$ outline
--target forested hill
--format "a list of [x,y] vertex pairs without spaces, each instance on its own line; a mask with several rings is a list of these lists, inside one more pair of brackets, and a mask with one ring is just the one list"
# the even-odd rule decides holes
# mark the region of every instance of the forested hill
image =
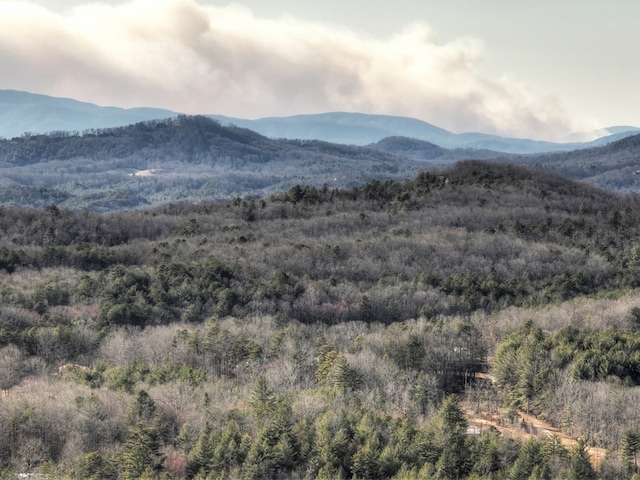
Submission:
[[529,155],[511,155],[490,150],[470,149],[444,149],[428,142],[404,137],[390,137],[371,145],[370,148],[389,153],[403,156],[417,160],[445,163],[465,159],[490,159],[496,161],[532,166],[545,170],[558,173],[566,177],[583,181],[608,189],[621,192],[640,192],[640,155],[640,135],[634,135],[605,145],[564,152]]
[[[461,400],[449,394],[466,394],[466,408],[490,414],[501,424],[524,433],[516,408],[539,414],[573,436],[612,452],[601,461],[602,478],[632,478],[638,426],[640,315],[640,198],[619,195],[539,170],[475,161],[461,163],[436,174],[424,172],[405,182],[377,181],[346,189],[297,185],[264,199],[176,203],[146,210],[99,214],[50,206],[44,209],[0,207],[0,390],[0,461],[2,476],[36,472],[55,478],[442,478],[528,478],[534,469],[540,478],[597,478],[583,441],[565,448],[555,436],[518,440],[489,427],[471,436]],[[492,368],[496,384],[474,384],[474,374]]]
[[256,162],[267,161],[282,150],[282,146],[252,131],[235,127],[223,127],[215,121],[202,117],[181,116],[171,119],[142,122],[127,126],[114,128],[85,130],[82,134],[67,132],[55,132],[45,135],[27,135],[0,143],[0,156],[6,162],[21,166],[31,164],[79,158],[89,158],[97,160],[109,160],[130,158],[139,163],[148,160],[160,160],[191,163],[216,160],[224,157],[240,158]]
[[640,135],[634,135],[603,146],[571,152],[538,155],[531,157],[512,157],[511,161],[528,164],[555,171],[567,177],[583,180],[602,187],[623,192],[640,192],[640,164]]
[[209,118],[180,116],[174,119],[145,122],[125,127],[84,131],[82,135],[63,132],[0,141],[0,203],[41,206],[53,203],[63,206],[104,210],[136,207],[181,199],[224,198],[240,195],[265,195],[301,182],[316,185],[329,184],[332,188],[361,184],[374,179],[381,180],[403,178],[416,174],[426,164],[361,147],[336,145],[317,141],[272,140],[246,129],[222,126]]
[[492,160],[506,159],[507,161],[513,157],[513,155],[501,152],[491,150],[471,148],[457,148],[447,149],[435,144],[421,140],[412,138],[396,136],[390,136],[368,146],[368,147],[375,150],[405,157],[421,161],[428,161],[443,164],[449,164],[456,161],[472,159],[481,160],[493,159]]

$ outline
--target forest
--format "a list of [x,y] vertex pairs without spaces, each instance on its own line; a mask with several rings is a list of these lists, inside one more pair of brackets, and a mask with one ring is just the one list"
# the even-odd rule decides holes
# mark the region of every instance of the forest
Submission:
[[[409,180],[377,180],[349,188],[299,184],[264,197],[168,203],[150,208],[108,213],[71,209],[53,203],[41,208],[0,206],[0,479],[31,473],[49,478],[120,479],[286,479],[345,478],[442,479],[637,479],[640,450],[640,240],[640,196],[610,192],[542,170],[501,163],[468,160],[437,171],[423,170]],[[532,415],[559,432],[536,435]]]

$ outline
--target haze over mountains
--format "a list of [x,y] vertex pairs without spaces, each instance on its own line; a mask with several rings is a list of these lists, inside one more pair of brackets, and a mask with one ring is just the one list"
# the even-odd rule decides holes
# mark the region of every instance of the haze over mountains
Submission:
[[[578,132],[568,144],[509,138],[479,133],[453,133],[420,120],[405,117],[338,112],[266,118],[252,120],[229,117],[213,114],[208,115],[226,125],[233,125],[250,129],[270,138],[284,138],[308,140],[320,140],[342,144],[365,145],[377,142],[387,137],[400,136],[423,140],[445,148],[467,148],[491,150],[519,154],[565,151],[602,145],[627,137],[639,131],[637,127],[613,127],[596,132]],[[47,133],[53,131],[82,131],[93,128],[106,128],[122,126],[142,121],[176,117],[179,113],[168,110],[148,108],[125,109],[114,107],[103,107],[70,99],[58,98],[10,90],[0,90],[0,137],[10,138],[29,133]],[[586,138],[596,138],[588,142],[580,141]]]

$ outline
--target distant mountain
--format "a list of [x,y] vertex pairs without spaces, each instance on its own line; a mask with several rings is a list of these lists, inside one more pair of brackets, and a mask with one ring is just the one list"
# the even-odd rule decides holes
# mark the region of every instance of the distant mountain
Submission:
[[253,130],[271,138],[312,139],[318,139],[335,143],[362,145],[370,144],[391,136],[401,136],[425,140],[438,145],[445,146],[452,134],[445,130],[420,120],[406,117],[337,112],[330,113],[299,115],[284,117],[270,117],[253,120],[242,119],[215,115],[209,115],[224,124],[232,124]]
[[53,97],[12,90],[0,90],[0,137],[9,138],[21,136],[25,133],[38,134],[47,133],[55,131],[76,131],[81,132],[88,129],[117,127],[148,120],[174,117],[179,114],[168,110],[149,108],[138,108],[126,109],[114,107],[103,107],[71,99]]
[[207,117],[178,116],[171,119],[146,121],[124,127],[90,130],[78,135],[61,132],[44,135],[28,135],[0,141],[0,204],[43,207],[52,204],[70,208],[109,211],[180,201],[196,202],[207,199],[247,198],[265,196],[286,190],[296,185],[310,185],[332,189],[357,187],[368,182],[409,179],[424,170],[437,171],[443,166],[460,160],[475,159],[532,166],[614,190],[640,192],[640,139],[640,135],[628,137],[604,146],[572,151],[529,155],[516,155],[476,149],[447,149],[432,143],[405,137],[389,137],[365,147],[312,140],[272,139],[245,128],[225,126]]
[[210,116],[227,125],[235,125],[253,130],[266,136],[275,138],[319,139],[331,142],[359,145],[373,144],[387,137],[407,137],[425,141],[449,149],[466,149],[489,150],[517,154],[529,154],[580,149],[603,145],[636,133],[638,129],[629,126],[630,131],[620,132],[587,142],[559,143],[505,137],[479,133],[466,133],[456,134],[417,119],[396,116],[335,112],[330,113],[281,117],[273,117],[254,120],[241,119],[215,115]]
[[585,142],[589,142],[596,141],[603,138],[607,138],[610,142],[624,138],[630,134],[640,133],[640,128],[631,126],[613,126],[607,128],[591,131],[576,132],[566,137],[564,141],[568,143]]
[[395,136],[383,139],[378,142],[368,145],[371,149],[416,160],[421,161],[429,161],[434,163],[449,164],[456,161],[473,159],[475,160],[498,159],[502,158],[509,159],[511,155],[498,151],[467,148],[446,149],[432,143],[412,138]]
[[[478,133],[468,133],[456,134],[420,120],[405,117],[356,113],[333,112],[329,113],[283,117],[271,117],[254,120],[235,118],[218,115],[209,115],[224,125],[232,125],[250,129],[270,138],[284,138],[304,140],[320,140],[335,143],[357,145],[369,145],[389,137],[406,137],[426,141],[448,149],[464,149],[487,150],[518,154],[527,154],[558,151],[567,151],[603,145],[638,132],[637,127],[612,127],[603,131],[577,134],[570,139],[569,143],[556,143],[503,137]],[[88,129],[110,128],[128,125],[143,121],[176,117],[179,113],[168,110],[148,108],[125,109],[114,107],[103,107],[70,99],[52,97],[11,90],[0,90],[0,137],[11,138],[20,136],[27,132],[36,134],[57,131],[75,131],[82,132]],[[600,134],[601,138],[586,142],[594,137]]]

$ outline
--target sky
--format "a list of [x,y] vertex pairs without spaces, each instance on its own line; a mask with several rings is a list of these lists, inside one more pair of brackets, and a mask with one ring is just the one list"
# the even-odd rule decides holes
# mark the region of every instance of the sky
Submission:
[[0,0],[0,89],[14,89],[121,107],[148,106],[195,114],[218,114],[246,118],[341,111],[410,116],[455,132],[478,132],[557,141],[574,132],[619,125],[640,126],[640,32],[640,2],[634,0],[345,0],[109,0],[81,2],[76,0]]

